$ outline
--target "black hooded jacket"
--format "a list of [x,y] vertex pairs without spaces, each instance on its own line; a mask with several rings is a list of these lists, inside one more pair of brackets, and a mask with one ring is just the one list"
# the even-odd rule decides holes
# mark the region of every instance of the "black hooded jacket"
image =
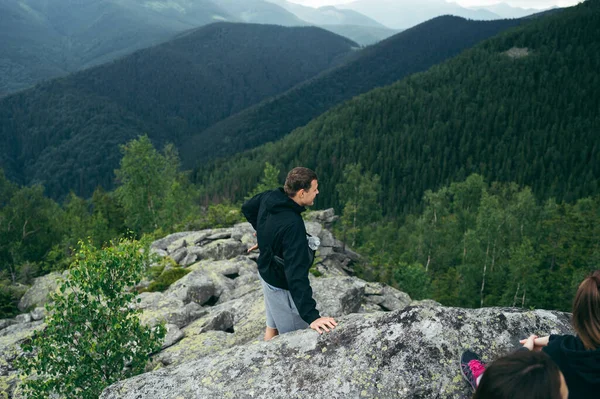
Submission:
[[549,344],[543,349],[558,365],[563,374],[569,390],[569,399],[596,399],[600,398],[600,349],[592,350],[586,350],[580,338],[576,336],[568,335],[551,335],[549,338]]
[[[255,196],[243,204],[241,211],[257,232],[257,237],[260,254],[258,260],[258,270],[264,281],[275,287],[289,290],[301,318],[309,324],[320,317],[314,301],[308,275],[312,260],[309,256],[309,251],[304,222],[300,214],[306,210],[287,196],[282,188],[265,192]],[[281,257],[284,261],[285,266],[279,266],[273,259],[274,255]]]

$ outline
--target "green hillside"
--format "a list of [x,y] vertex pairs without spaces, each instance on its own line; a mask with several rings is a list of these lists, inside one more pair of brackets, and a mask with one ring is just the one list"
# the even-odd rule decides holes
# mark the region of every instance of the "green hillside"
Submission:
[[21,184],[42,183],[51,197],[60,199],[71,190],[88,197],[99,184],[108,189],[113,186],[113,172],[120,156],[118,146],[146,132],[160,148],[167,141],[185,147],[187,136],[264,99],[280,93],[328,68],[336,65],[352,52],[356,44],[347,39],[318,28],[290,28],[268,25],[217,23],[180,35],[177,39],[133,54],[108,64],[39,85],[35,88],[0,99],[0,165],[10,179]]
[[526,24],[487,41],[449,61],[387,87],[374,90],[338,106],[280,141],[200,168],[194,176],[204,186],[210,198],[221,197],[239,198],[256,183],[267,160],[284,170],[299,164],[315,168],[320,177],[319,207],[338,206],[343,202],[334,189],[346,164],[361,163],[367,171],[380,176],[382,187],[381,204],[386,215],[401,215],[420,208],[424,192],[463,179],[472,173],[479,173],[489,180],[510,181],[530,186],[538,197],[571,200],[598,193],[600,174],[600,74],[600,1],[589,1],[580,5]]
[[182,150],[182,156],[185,166],[192,167],[216,156],[225,156],[281,138],[339,103],[377,87],[388,85],[412,73],[423,71],[498,33],[521,23],[517,20],[485,21],[469,21],[459,17],[443,16],[432,20],[396,35],[376,45],[367,48],[356,54],[354,59],[339,67],[297,86],[285,93],[232,116],[195,135]]

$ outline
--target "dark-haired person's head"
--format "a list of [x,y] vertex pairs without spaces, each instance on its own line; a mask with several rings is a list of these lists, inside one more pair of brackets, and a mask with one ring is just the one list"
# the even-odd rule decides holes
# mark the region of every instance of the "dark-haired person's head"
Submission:
[[600,270],[596,270],[589,275],[580,285],[576,294],[573,305],[573,316],[572,321],[574,329],[586,348],[590,350],[600,349]]
[[568,399],[568,390],[564,378],[557,365],[543,352],[518,351],[498,359],[489,365],[482,377],[475,393],[472,399]]
[[289,197],[301,206],[310,206],[314,204],[314,201],[318,193],[318,182],[316,173],[310,169],[303,167],[296,167],[288,173],[284,186],[284,190]]

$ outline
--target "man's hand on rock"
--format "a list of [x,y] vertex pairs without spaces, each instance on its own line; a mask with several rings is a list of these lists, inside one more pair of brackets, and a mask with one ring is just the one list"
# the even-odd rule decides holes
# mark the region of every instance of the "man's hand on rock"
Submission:
[[337,323],[333,318],[329,317],[322,317],[318,319],[317,319],[310,324],[310,328],[316,331],[320,334],[324,332],[329,332],[334,329],[337,325]]

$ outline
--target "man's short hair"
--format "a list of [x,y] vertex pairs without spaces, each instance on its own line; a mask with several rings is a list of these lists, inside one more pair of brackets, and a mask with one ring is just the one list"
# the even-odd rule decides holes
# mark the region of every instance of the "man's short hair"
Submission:
[[310,169],[303,167],[296,167],[289,172],[284,185],[284,189],[286,193],[289,197],[294,197],[299,190],[303,189],[307,191],[310,189],[313,180],[318,180],[315,172]]

